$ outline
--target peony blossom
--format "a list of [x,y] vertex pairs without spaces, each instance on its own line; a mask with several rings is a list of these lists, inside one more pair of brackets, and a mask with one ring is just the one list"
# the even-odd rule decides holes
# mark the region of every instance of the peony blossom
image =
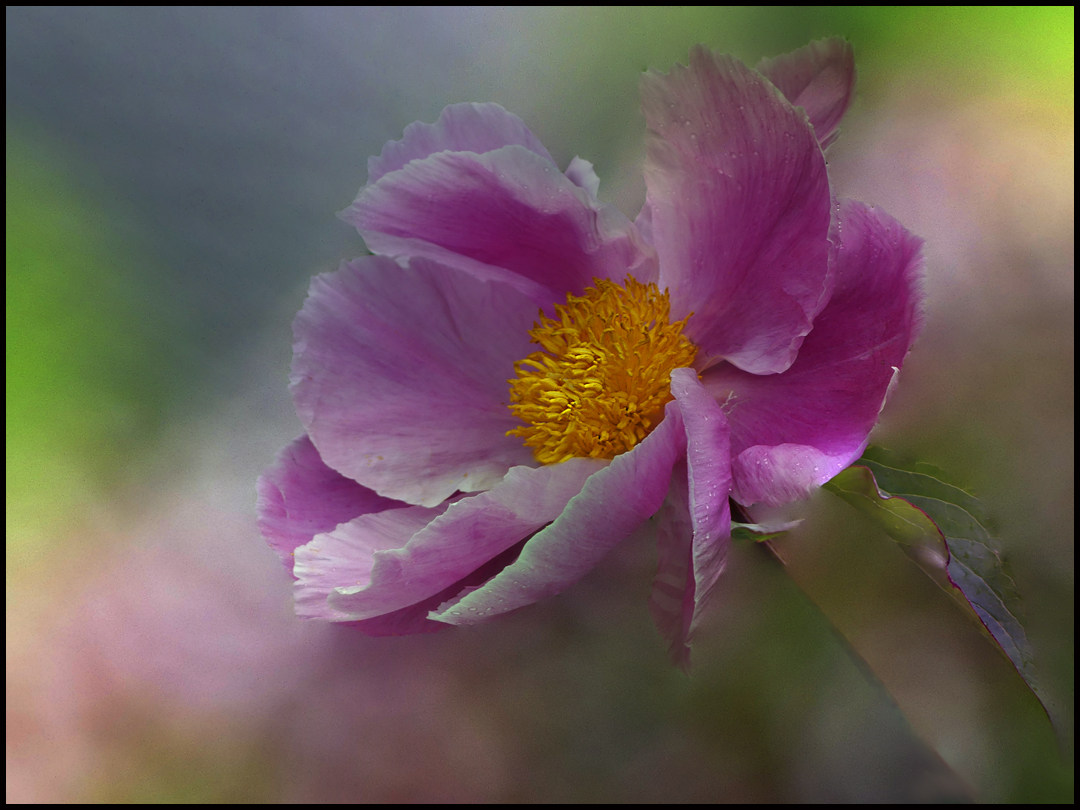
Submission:
[[634,222],[597,198],[599,181],[589,161],[574,157],[564,173],[521,120],[494,103],[447,106],[434,125],[415,123],[368,162],[369,180],[342,217],[358,229],[372,253],[315,278],[296,322],[291,391],[305,434],[286,447],[258,483],[261,532],[295,576],[295,612],[305,618],[351,623],[372,636],[420,633],[486,620],[565,590],[643,523],[655,517],[659,566],[649,607],[677,662],[688,662],[689,643],[725,564],[734,502],[741,508],[800,500],[859,457],[920,324],[921,242],[884,212],[832,195],[824,155],[854,94],[855,68],[850,45],[832,38],[749,68],[737,60],[696,46],[686,67],[644,75],[640,89],[647,126],[646,203]]

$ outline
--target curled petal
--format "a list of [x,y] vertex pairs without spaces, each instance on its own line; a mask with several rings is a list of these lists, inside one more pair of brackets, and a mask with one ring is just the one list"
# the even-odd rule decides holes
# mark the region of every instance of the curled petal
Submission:
[[668,643],[673,660],[684,669],[689,668],[690,642],[703,617],[706,606],[726,563],[731,527],[728,499],[731,484],[728,425],[723,413],[691,369],[677,369],[672,372],[671,390],[680,407],[686,432],[687,456],[673,471],[668,495],[658,515],[658,570],[650,599],[650,609],[657,627]]
[[777,506],[808,497],[811,492],[850,463],[849,454],[831,455],[814,446],[787,443],[774,446],[756,445],[745,450],[733,460],[733,477],[737,484],[733,495],[738,502],[746,504],[761,503],[768,506]]
[[824,157],[804,112],[794,109],[772,84],[740,62],[698,46],[691,51],[689,69],[678,65],[668,75],[646,74],[641,83],[642,103],[648,125],[646,173],[652,240],[660,259],[660,288],[670,288],[673,318],[695,313],[685,331],[700,348],[699,367],[704,368],[722,359],[756,375],[782,372],[791,365],[816,316],[828,300],[832,285],[829,232],[832,207]]
[[377,554],[403,545],[432,518],[444,513],[447,504],[435,510],[409,506],[395,511],[402,514],[367,515],[365,519],[338,526],[333,532],[320,535],[296,550],[296,572],[295,599],[297,614],[303,618],[349,623],[368,636],[403,635],[434,632],[447,629],[448,625],[427,618],[429,612],[447,599],[484,582],[516,558],[521,543],[510,547],[438,592],[417,602],[359,621],[352,616],[334,609],[329,601],[338,588],[347,588],[369,577]]
[[705,371],[703,384],[721,404],[731,425],[734,485],[733,496],[739,503],[777,505],[807,496],[813,488],[830,479],[860,455],[921,324],[923,243],[882,211],[851,201],[842,203],[840,215],[841,246],[837,262],[837,285],[831,302],[818,317],[793,366],[783,375],[755,376],[726,365]]
[[815,41],[790,53],[773,58],[762,59],[755,68],[773,83],[795,107],[804,107],[823,150],[834,142],[839,133],[839,124],[854,98],[856,82],[856,70],[853,50],[849,42],[837,37]]
[[[354,621],[362,617],[332,608],[327,600],[337,589],[369,582],[376,552],[402,548],[410,538],[447,510],[449,502],[434,508],[413,506],[360,516],[314,538],[295,552],[294,574],[298,577],[294,587],[296,611],[300,617],[338,621]],[[409,606],[409,601],[380,612],[387,613]]]
[[591,162],[575,155],[564,175],[574,183],[588,192],[594,199],[598,196],[600,181]]
[[297,412],[322,459],[328,466],[386,497],[424,506],[440,504],[456,491],[469,492],[491,488],[512,466],[537,464],[519,438],[504,435],[520,424],[506,407],[514,362],[532,351],[528,331],[536,314],[535,304],[508,285],[483,281],[418,258],[405,268],[385,257],[365,257],[313,280],[309,296],[296,319],[292,390]]
[[571,500],[555,521],[528,540],[517,560],[480,587],[439,607],[430,617],[450,624],[465,625],[515,609],[563,591],[595,566],[611,549],[634,531],[659,508],[667,491],[673,466],[685,450],[685,436],[677,403],[667,403],[664,421],[633,449],[614,458],[609,465],[590,476],[579,494]]
[[695,583],[692,552],[693,529],[688,507],[687,466],[684,460],[679,460],[673,470],[668,494],[656,516],[657,526],[656,532],[658,564],[649,599],[650,613],[657,628],[667,644],[673,663],[685,671],[690,669],[690,625],[695,609]]
[[652,218],[652,210],[647,200],[646,201],[635,220],[635,226],[642,238],[649,244],[653,245]]
[[671,391],[679,404],[686,431],[688,504],[693,534],[692,547],[692,567],[695,586],[693,611],[688,630],[691,634],[702,621],[705,606],[726,563],[731,527],[729,497],[731,486],[730,445],[730,430],[726,419],[718,404],[703,387],[692,369],[677,369],[672,372]]
[[[593,459],[573,459],[563,464],[537,468],[517,467],[510,471],[501,483],[490,491],[462,499],[448,506],[442,514],[416,529],[408,542],[399,547],[377,549],[373,556],[373,565],[367,578],[338,589],[328,600],[332,608],[355,619],[366,619],[411,605],[439,594],[559,516],[571,499],[579,493],[589,476],[605,466],[605,462]],[[444,601],[459,594],[444,595]]]
[[307,435],[295,439],[280,452],[274,464],[259,479],[257,485],[258,500],[256,508],[260,532],[290,570],[293,566],[293,553],[296,548],[309,542],[315,535],[330,531],[339,525],[362,515],[405,506],[404,503],[383,497],[333,470],[324,463]]
[[456,267],[454,255],[464,260],[458,269],[497,276],[527,292],[540,288],[546,292],[543,304],[564,300],[568,291],[579,295],[595,276],[621,282],[629,271],[644,283],[656,279],[655,253],[639,238],[632,223],[613,207],[601,203],[557,169],[554,163],[521,146],[508,146],[485,154],[443,152],[415,161],[365,187],[342,217],[360,230],[372,252],[394,256],[428,256]]
[[406,127],[401,140],[387,142],[379,156],[368,158],[369,183],[374,183],[387,173],[401,169],[410,162],[443,151],[489,152],[509,145],[520,145],[548,161],[552,161],[551,156],[520,118],[494,103],[463,103],[446,106],[434,124],[415,122]]

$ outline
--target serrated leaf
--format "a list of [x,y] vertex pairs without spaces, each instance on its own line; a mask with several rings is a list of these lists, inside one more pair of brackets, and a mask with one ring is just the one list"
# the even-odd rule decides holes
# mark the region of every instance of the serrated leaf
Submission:
[[823,486],[872,517],[934,580],[971,611],[1039,699],[1063,742],[1067,737],[1064,713],[1037,680],[1032,650],[1023,626],[1019,594],[998,543],[987,528],[988,514],[979,499],[944,480],[940,470],[924,463],[907,463],[885,449],[871,447],[855,463]]

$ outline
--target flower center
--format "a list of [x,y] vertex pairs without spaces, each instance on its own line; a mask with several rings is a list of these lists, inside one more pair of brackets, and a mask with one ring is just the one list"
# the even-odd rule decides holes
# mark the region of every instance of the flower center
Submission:
[[670,371],[690,365],[698,349],[681,332],[690,316],[671,324],[669,292],[660,293],[655,283],[642,284],[628,275],[624,286],[599,278],[581,297],[568,294],[566,305],[555,305],[557,320],[542,315],[529,334],[542,349],[515,363],[517,378],[510,380],[510,410],[528,424],[506,432],[523,438],[539,462],[547,464],[562,462],[574,457],[613,458],[638,444],[662,418],[664,405],[670,400]]

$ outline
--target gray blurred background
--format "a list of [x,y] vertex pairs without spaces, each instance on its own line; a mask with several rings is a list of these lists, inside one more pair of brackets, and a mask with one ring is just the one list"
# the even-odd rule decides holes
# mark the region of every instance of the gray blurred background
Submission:
[[487,625],[422,638],[366,639],[347,628],[304,624],[292,617],[289,578],[254,530],[254,480],[299,428],[287,392],[291,328],[311,276],[361,252],[363,241],[335,217],[366,180],[366,159],[415,120],[433,121],[447,103],[493,100],[522,117],[563,167],[576,154],[595,162],[603,197],[634,217],[644,198],[637,75],[648,66],[666,70],[699,41],[753,63],[833,34],[854,43],[861,92],[828,159],[837,193],[883,207],[927,240],[929,317],[874,441],[940,465],[987,500],[1027,603],[1027,621],[1044,679],[1073,716],[1073,9],[75,9],[7,8],[7,625],[8,801],[929,801],[970,797],[991,801],[1072,801],[1072,764],[1059,759],[1048,720],[1021,680],[957,609],[872,526],[824,493],[805,506],[806,526],[782,543],[787,575],[754,548],[737,548],[690,679],[671,668],[645,608],[654,560],[647,538],[634,539],[568,593]]

